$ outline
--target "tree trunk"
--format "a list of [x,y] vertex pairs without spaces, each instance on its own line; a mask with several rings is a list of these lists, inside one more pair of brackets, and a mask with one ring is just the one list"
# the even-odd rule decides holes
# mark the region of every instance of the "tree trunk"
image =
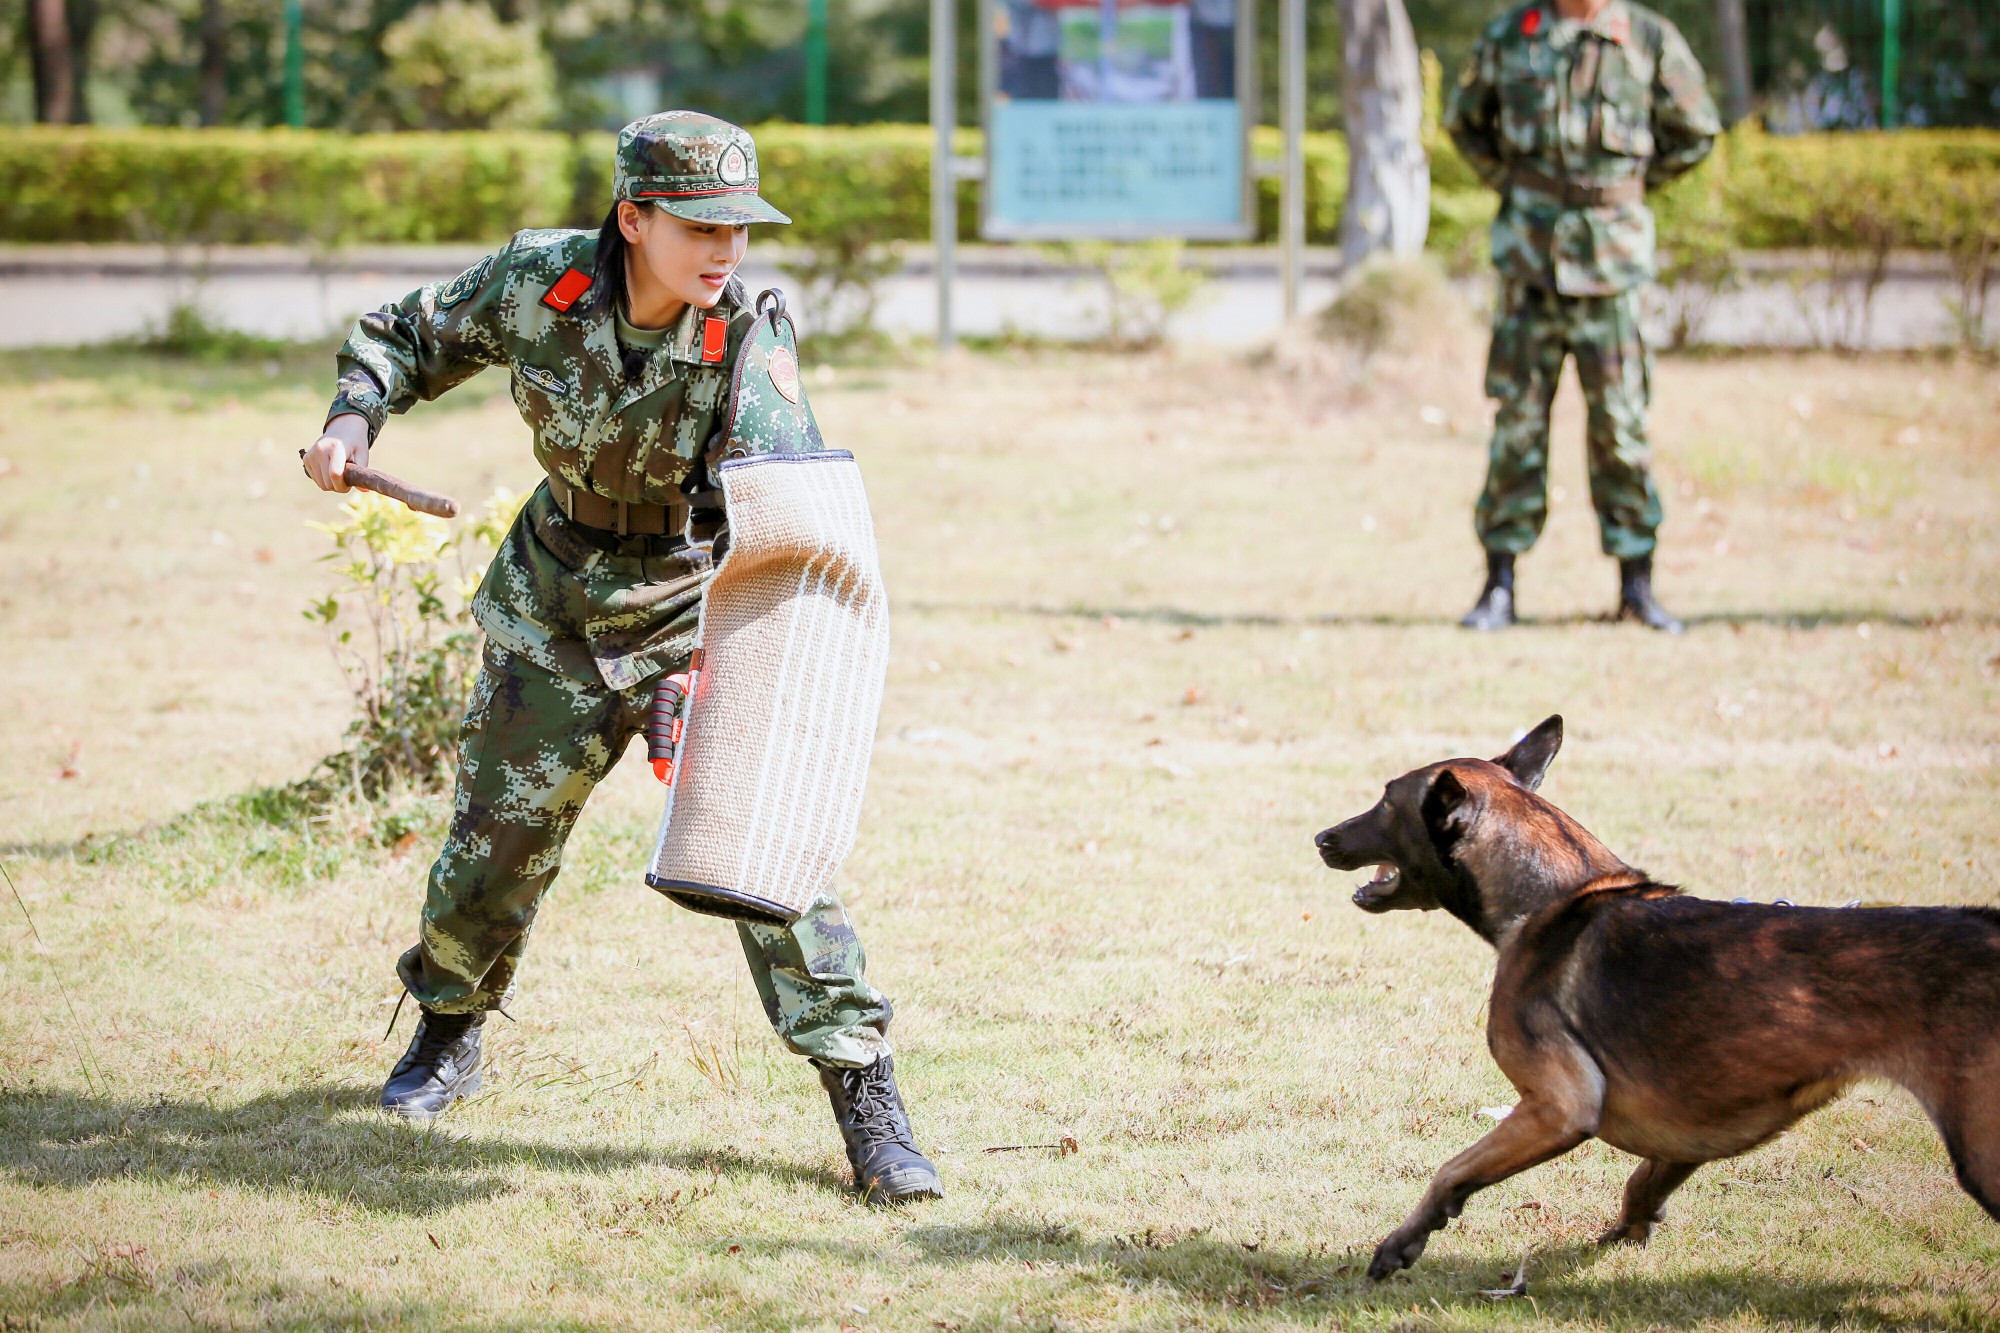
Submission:
[[67,0],[67,23],[70,45],[70,63],[74,94],[71,123],[84,124],[92,122],[86,93],[90,69],[92,40],[101,12],[100,0]]
[[1343,99],[1349,155],[1349,191],[1341,219],[1342,264],[1349,273],[1373,254],[1412,255],[1421,253],[1428,227],[1430,182],[1427,159],[1422,142],[1423,84],[1417,45],[1402,0],[1338,0],[1343,36]]
[[202,0],[200,23],[200,70],[199,123],[204,127],[220,126],[224,117],[227,91],[226,32],[222,0]]
[[26,7],[28,43],[35,98],[36,119],[41,123],[66,124],[75,121],[79,101],[75,65],[65,0],[28,0]]
[[1744,0],[1716,0],[1718,40],[1723,54],[1728,122],[1733,125],[1749,116],[1752,108],[1751,70]]

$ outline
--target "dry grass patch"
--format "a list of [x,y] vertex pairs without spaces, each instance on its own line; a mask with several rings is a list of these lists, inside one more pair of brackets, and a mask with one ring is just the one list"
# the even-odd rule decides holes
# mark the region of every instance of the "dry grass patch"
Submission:
[[[268,792],[338,744],[347,697],[301,607],[326,581],[294,452],[319,423],[323,366],[191,370],[127,359],[10,358],[0,371],[0,689],[0,842],[48,952],[37,950],[10,896],[0,934],[0,1317],[11,1327],[1014,1329],[1413,1327],[1975,1328],[2000,1322],[2000,1232],[1954,1186],[1936,1138],[1902,1094],[1867,1087],[1764,1151],[1698,1173],[1650,1249],[1602,1254],[1587,1243],[1613,1211],[1629,1158],[1594,1144],[1479,1197],[1410,1276],[1373,1288],[1358,1276],[1366,1252],[1509,1091],[1482,1048],[1486,948],[1446,918],[1363,918],[1309,849],[1313,831],[1370,803],[1385,778],[1446,753],[1488,753],[1551,710],[1572,726],[1546,791],[1633,861],[1702,895],[1991,903],[1999,869],[2000,377],[1965,363],[1800,358],[1665,362],[1658,375],[1660,463],[1671,501],[1660,588],[1694,626],[1680,641],[1601,623],[1616,590],[1587,513],[1574,390],[1563,397],[1555,522],[1521,572],[1526,628],[1480,639],[1451,626],[1478,582],[1469,511],[1485,452],[1474,365],[1399,365],[1364,381],[1170,354],[972,358],[943,368],[847,369],[812,387],[829,435],[865,460],[896,606],[896,655],[862,843],[844,883],[890,994],[913,1120],[945,1171],[945,1201],[882,1214],[841,1193],[838,1143],[810,1071],[770,1040],[730,932],[639,887],[657,799],[641,765],[625,765],[585,816],[530,950],[516,1024],[497,1024],[489,1090],[428,1133],[381,1121],[370,1106],[401,1040],[382,1038],[439,808],[402,809],[403,850],[363,808],[305,820]],[[381,463],[464,496],[533,480],[523,431],[489,381],[391,426]],[[1488,1302],[1526,1249],[1532,1301]]]

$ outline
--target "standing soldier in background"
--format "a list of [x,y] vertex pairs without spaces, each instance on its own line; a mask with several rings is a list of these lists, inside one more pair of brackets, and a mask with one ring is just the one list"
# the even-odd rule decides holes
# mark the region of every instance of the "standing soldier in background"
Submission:
[[1485,391],[1498,401],[1488,474],[1474,520],[1487,556],[1487,584],[1462,625],[1495,630],[1515,623],[1513,562],[1536,541],[1545,523],[1550,408],[1565,357],[1574,354],[1588,407],[1587,441],[1590,484],[1604,551],[1621,562],[1620,614],[1675,634],[1684,626],[1655,601],[1650,578],[1662,503],[1649,473],[1646,415],[1650,391],[1650,355],[1641,336],[1639,290],[1654,272],[1655,228],[1644,192],[1683,174],[1706,157],[1721,126],[1703,74],[1681,34],[1668,20],[1628,0],[1538,0],[1509,11],[1482,33],[1450,98],[1445,125],[1459,152],[1502,197],[1491,240],[1499,283]]

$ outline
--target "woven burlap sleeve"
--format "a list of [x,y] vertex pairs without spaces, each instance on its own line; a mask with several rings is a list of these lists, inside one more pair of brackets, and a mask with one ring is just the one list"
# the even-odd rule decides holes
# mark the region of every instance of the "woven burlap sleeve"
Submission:
[[858,466],[845,450],[802,454],[768,454],[726,463],[719,470],[727,505],[730,547],[703,600],[701,668],[689,709],[673,790],[647,882],[693,910],[745,920],[794,921],[830,883],[854,843],[883,690],[889,646],[887,605],[869,506]]

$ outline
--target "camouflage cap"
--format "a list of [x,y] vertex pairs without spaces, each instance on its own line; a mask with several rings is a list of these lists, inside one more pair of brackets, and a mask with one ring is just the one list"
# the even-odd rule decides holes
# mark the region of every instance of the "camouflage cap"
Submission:
[[693,221],[729,225],[765,222],[785,224],[791,220],[758,195],[759,176],[755,145],[748,131],[720,119],[692,111],[678,110],[655,114],[629,124],[618,134],[613,193],[617,201],[653,202],[670,214]]

